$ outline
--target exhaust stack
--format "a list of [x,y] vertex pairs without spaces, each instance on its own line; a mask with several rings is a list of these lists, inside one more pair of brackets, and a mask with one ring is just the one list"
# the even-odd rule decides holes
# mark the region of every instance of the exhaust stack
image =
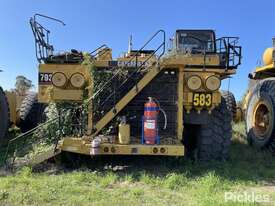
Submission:
[[131,34],[129,38],[128,49],[128,53],[129,55],[132,50],[132,36]]

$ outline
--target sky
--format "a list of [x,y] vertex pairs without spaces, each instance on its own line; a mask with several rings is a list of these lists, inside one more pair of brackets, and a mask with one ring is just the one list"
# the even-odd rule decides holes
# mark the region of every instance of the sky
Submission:
[[275,0],[207,0],[194,0],[190,1],[182,0],[112,0],[80,0],[76,1],[68,0],[0,0],[0,69],[4,70],[0,75],[0,85],[6,90],[14,87],[16,76],[23,75],[31,80],[37,86],[37,72],[38,63],[35,56],[34,40],[28,20],[36,13],[39,13],[64,20],[66,27],[53,22],[44,22],[51,31],[51,39],[57,51],[64,51],[73,48],[83,51],[91,51],[104,43],[113,49],[113,58],[127,50],[129,36],[133,34],[133,48],[138,49],[157,30],[162,29],[166,31],[167,41],[177,29],[215,29],[217,37],[228,36],[240,36],[239,44],[243,47],[243,55],[242,64],[235,75],[230,80],[224,80],[222,86],[225,89],[229,88],[239,100],[247,89],[248,80],[247,75],[254,70],[261,59],[264,50],[272,45],[272,38],[275,34]]

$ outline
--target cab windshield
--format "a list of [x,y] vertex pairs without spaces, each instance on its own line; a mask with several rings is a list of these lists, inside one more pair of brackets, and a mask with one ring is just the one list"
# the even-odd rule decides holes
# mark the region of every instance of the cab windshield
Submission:
[[215,52],[215,40],[214,33],[211,31],[177,31],[177,46],[178,50],[189,51],[193,53],[208,52]]

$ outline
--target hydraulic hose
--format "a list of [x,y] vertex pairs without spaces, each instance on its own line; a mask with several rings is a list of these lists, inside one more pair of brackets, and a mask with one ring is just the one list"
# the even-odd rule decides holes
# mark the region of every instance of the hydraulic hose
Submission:
[[163,129],[165,130],[167,127],[167,117],[166,112],[162,109],[159,101],[154,97],[151,98],[153,99],[157,102],[159,109],[162,113],[164,117],[164,124]]

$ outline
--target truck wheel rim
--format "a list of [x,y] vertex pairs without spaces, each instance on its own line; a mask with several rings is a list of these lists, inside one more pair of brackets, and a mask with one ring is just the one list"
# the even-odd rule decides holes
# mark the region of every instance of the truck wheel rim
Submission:
[[267,135],[270,130],[271,124],[271,109],[269,105],[264,102],[259,102],[256,106],[254,111],[253,126],[254,133],[255,133],[257,138],[261,140],[262,140],[268,137],[268,135]]

